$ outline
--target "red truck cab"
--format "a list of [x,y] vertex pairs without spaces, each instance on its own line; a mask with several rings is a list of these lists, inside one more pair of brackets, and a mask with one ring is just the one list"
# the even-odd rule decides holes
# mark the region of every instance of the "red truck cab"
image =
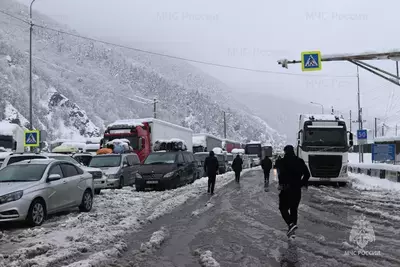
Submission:
[[130,124],[125,125],[121,124],[122,125],[114,125],[108,126],[104,133],[104,137],[101,141],[100,147],[104,147],[107,142],[117,139],[127,139],[130,143],[130,145],[138,156],[142,164],[145,159],[151,152],[152,148],[151,147],[151,129],[148,122],[142,122],[142,125],[128,125]]

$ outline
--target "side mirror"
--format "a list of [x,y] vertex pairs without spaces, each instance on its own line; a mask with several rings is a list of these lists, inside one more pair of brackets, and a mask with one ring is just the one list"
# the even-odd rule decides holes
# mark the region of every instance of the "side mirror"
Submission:
[[60,180],[61,179],[61,175],[57,174],[53,174],[49,175],[47,180],[48,182]]

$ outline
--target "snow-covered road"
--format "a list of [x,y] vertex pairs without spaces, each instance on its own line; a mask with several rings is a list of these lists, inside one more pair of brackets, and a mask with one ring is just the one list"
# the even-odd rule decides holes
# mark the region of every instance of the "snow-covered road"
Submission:
[[[32,228],[0,228],[0,267],[38,266],[42,267],[73,266],[107,266],[107,259],[118,257],[126,250],[127,246],[125,237],[131,235],[152,221],[171,211],[188,200],[204,195],[207,190],[207,181],[205,177],[194,183],[174,190],[159,192],[137,192],[131,187],[126,187],[121,190],[104,190],[101,195],[95,197],[93,210],[89,213],[79,213],[75,211],[51,217],[42,227]],[[228,173],[218,177],[216,188],[220,188],[233,180],[233,173]]]
[[[173,212],[157,220],[128,239],[128,250],[110,266],[138,266],[142,267],[151,266],[227,266],[231,267],[240,266],[246,267],[251,266],[369,266],[400,266],[400,231],[398,210],[400,206],[400,198],[397,184],[365,176],[355,175],[351,186],[344,188],[322,186],[309,188],[304,194],[300,208],[299,227],[296,240],[289,243],[285,234],[286,228],[278,210],[278,193],[275,187],[268,193],[263,191],[261,170],[252,170],[244,176],[240,186],[232,183],[219,190],[214,197],[203,196],[195,201],[189,201]],[[355,253],[380,254],[367,256],[351,255]]]

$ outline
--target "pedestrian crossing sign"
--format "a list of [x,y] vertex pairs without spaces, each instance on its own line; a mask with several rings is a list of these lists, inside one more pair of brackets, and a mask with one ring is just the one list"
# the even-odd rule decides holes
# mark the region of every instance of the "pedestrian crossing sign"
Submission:
[[307,52],[302,52],[301,55],[302,71],[317,71],[321,70],[322,66],[321,61],[321,55],[320,51],[311,51]]
[[40,131],[38,130],[28,130],[24,131],[24,146],[29,147],[39,147],[40,145]]

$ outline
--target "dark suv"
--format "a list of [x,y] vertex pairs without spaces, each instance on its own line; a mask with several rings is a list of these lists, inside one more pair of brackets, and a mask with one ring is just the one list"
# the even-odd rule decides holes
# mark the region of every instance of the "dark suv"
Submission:
[[166,151],[161,152],[154,152],[149,155],[139,169],[139,174],[135,180],[136,191],[142,191],[148,188],[153,189],[173,189],[186,184],[194,182],[199,176],[198,164],[194,157],[192,152],[184,151]]

